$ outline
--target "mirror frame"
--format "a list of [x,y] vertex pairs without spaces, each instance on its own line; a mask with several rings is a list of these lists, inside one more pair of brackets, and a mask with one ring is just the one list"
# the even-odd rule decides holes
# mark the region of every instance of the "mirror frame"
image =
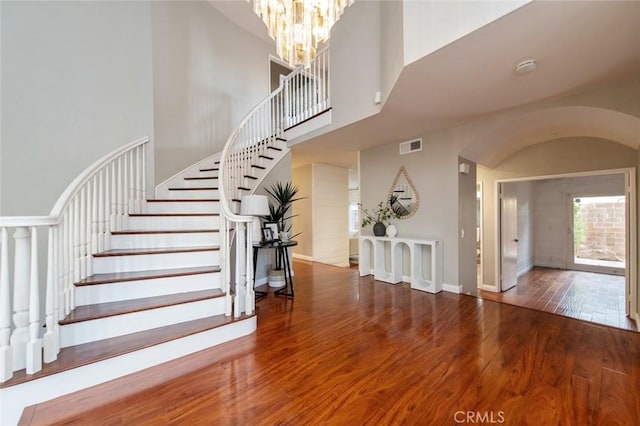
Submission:
[[400,177],[400,176],[404,176],[408,184],[412,190],[415,198],[414,208],[406,215],[399,217],[399,219],[406,219],[410,218],[415,215],[419,207],[420,203],[420,197],[418,192],[413,182],[406,169],[403,164],[399,169],[394,179],[389,191],[387,198],[387,204],[390,205],[390,201],[391,197],[394,193],[394,191]]

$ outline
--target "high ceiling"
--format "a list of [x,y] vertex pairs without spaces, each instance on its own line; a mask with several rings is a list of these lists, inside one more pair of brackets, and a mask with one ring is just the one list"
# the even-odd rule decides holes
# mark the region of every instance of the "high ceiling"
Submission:
[[[634,75],[640,76],[640,1],[534,1],[478,30],[405,67],[384,106],[381,113],[293,147],[295,164],[302,164],[310,161],[347,166],[353,165],[358,150],[389,143],[399,142],[466,123],[496,120],[507,111],[557,98],[591,90]],[[262,37],[266,37],[266,31],[259,20],[252,18],[250,8],[245,6],[247,15],[229,12],[230,3],[236,3],[233,8],[239,9],[237,2],[213,2],[221,12]],[[536,58],[539,68],[531,74],[519,76],[512,71],[516,63],[527,57]],[[482,149],[467,149],[470,159],[483,162],[489,158],[484,151],[493,149],[487,146]]]

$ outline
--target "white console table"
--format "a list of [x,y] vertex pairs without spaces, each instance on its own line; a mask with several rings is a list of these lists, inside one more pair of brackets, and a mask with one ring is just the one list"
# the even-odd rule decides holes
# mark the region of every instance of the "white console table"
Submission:
[[[410,254],[410,274],[409,279],[411,288],[433,293],[437,293],[443,290],[442,240],[428,240],[366,236],[360,236],[359,241],[359,270],[360,276],[370,275],[373,271],[374,280],[395,284],[402,282],[403,278],[403,246],[407,246]],[[425,277],[424,257],[426,248],[430,249],[429,263],[430,269],[430,277]],[[388,258],[390,262],[390,271],[387,267]],[[389,248],[389,258],[385,254]]]

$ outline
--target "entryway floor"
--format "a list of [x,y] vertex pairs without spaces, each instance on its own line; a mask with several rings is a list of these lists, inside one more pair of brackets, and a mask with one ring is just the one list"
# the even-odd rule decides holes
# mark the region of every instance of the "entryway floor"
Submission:
[[513,288],[503,293],[496,293],[479,290],[478,294],[481,298],[557,314],[608,326],[638,331],[636,324],[626,316],[624,306],[625,278],[620,276],[596,273],[535,267],[529,272],[519,277],[517,285]]

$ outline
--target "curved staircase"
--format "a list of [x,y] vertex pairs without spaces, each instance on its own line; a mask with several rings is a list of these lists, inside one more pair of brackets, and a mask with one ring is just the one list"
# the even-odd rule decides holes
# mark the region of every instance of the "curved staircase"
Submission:
[[[266,175],[289,151],[284,137],[286,130],[329,110],[328,50],[324,49],[308,69],[298,69],[287,77],[281,86],[250,112],[229,138],[222,152],[191,166],[156,187],[156,199],[145,200],[148,137],[134,141],[101,158],[79,175],[59,198],[49,216],[0,217],[0,423],[17,424],[25,407],[99,384],[251,333],[257,328],[254,305],[251,234],[250,217],[238,215],[242,196],[252,194]],[[38,252],[46,252],[46,279],[41,283]],[[43,229],[48,232],[47,246],[42,248],[37,235]]]

